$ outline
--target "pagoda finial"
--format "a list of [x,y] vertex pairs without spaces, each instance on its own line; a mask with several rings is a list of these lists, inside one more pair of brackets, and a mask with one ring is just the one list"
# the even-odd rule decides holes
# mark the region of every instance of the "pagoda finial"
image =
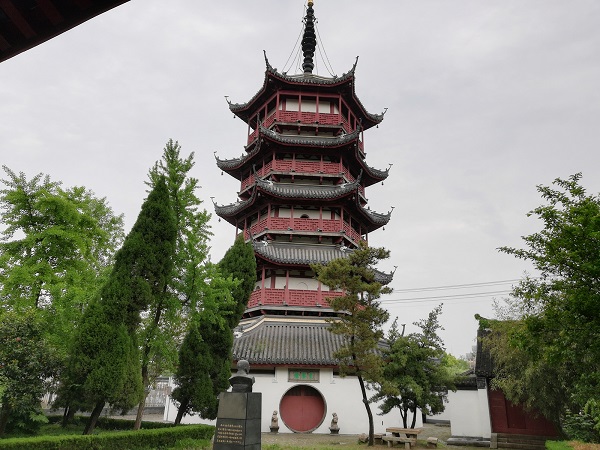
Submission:
[[302,67],[305,74],[309,74],[312,73],[314,66],[313,58],[315,53],[316,45],[316,38],[314,22],[313,0],[308,1],[307,13],[305,17],[305,25],[303,37],[301,42],[304,59]]

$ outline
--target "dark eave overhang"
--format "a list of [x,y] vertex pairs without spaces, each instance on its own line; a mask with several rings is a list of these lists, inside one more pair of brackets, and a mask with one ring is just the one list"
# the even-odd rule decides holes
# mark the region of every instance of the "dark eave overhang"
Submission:
[[79,25],[88,20],[130,0],[43,0],[1,0],[0,5],[0,63],[16,55],[32,48],[63,33]]
[[[266,240],[252,242],[256,256],[270,263],[283,266],[308,266],[312,264],[326,264],[335,259],[347,257],[353,250],[342,245],[308,244],[298,244],[283,242],[270,242]],[[388,274],[374,269],[375,280],[383,285],[389,284],[393,278],[393,273]]]
[[285,146],[301,146],[304,148],[337,148],[352,144],[354,149],[353,154],[358,164],[363,170],[363,180],[367,186],[383,181],[388,177],[390,168],[381,170],[368,166],[358,150],[358,141],[360,134],[358,130],[352,133],[335,137],[301,136],[295,136],[282,134],[270,129],[261,126],[259,136],[256,141],[246,147],[250,151],[238,158],[226,159],[220,159],[215,155],[217,166],[220,170],[224,171],[241,180],[243,166],[251,161],[260,152],[262,145],[265,141],[273,142]]
[[318,185],[306,185],[287,183],[277,183],[267,180],[257,179],[251,195],[248,199],[227,205],[218,205],[214,202],[215,212],[219,217],[223,217],[227,220],[234,217],[252,205],[256,199],[258,193],[267,194],[270,198],[289,199],[298,199],[305,200],[309,199],[328,200],[338,200],[354,193],[358,190],[360,179],[355,180],[354,182],[328,186]]
[[255,112],[257,107],[265,103],[277,90],[286,89],[293,90],[306,87],[318,90],[330,91],[342,94],[351,106],[362,121],[363,128],[367,129],[382,122],[385,113],[377,114],[369,113],[357,96],[355,90],[355,76],[356,62],[351,70],[339,77],[324,77],[312,74],[301,74],[292,76],[279,72],[270,65],[265,53],[266,70],[263,85],[259,91],[246,103],[233,103],[228,101],[230,110],[236,115],[247,123]]
[[275,320],[263,317],[258,323],[248,326],[248,331],[243,331],[247,323],[243,320],[236,330],[233,348],[233,361],[246,360],[252,365],[292,365],[337,366],[340,361],[333,356],[344,344],[344,338],[340,335],[334,334],[329,331],[330,324],[323,319],[319,320]]

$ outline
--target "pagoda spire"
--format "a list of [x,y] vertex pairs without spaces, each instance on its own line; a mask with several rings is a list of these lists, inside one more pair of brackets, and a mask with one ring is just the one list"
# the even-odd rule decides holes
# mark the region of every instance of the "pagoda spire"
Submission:
[[311,74],[313,70],[314,66],[313,58],[315,53],[316,45],[316,38],[314,22],[313,0],[308,1],[307,13],[305,17],[305,25],[304,32],[301,44],[304,58],[302,67],[305,74]]

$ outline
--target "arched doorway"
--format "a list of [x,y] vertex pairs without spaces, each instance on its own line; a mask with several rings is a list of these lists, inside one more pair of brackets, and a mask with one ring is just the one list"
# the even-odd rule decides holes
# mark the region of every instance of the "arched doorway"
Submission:
[[282,398],[280,404],[280,414],[281,418],[287,427],[293,431],[304,433],[311,432],[319,426],[323,421],[326,413],[325,408],[325,402],[319,391],[312,387],[307,385],[296,385],[287,391]]

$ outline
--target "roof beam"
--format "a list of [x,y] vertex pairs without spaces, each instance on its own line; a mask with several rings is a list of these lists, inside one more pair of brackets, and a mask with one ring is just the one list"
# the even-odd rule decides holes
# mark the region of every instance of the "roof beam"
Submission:
[[13,23],[18,29],[25,38],[30,39],[36,36],[36,34],[29,24],[10,0],[0,0],[0,9],[2,9],[6,15]]

